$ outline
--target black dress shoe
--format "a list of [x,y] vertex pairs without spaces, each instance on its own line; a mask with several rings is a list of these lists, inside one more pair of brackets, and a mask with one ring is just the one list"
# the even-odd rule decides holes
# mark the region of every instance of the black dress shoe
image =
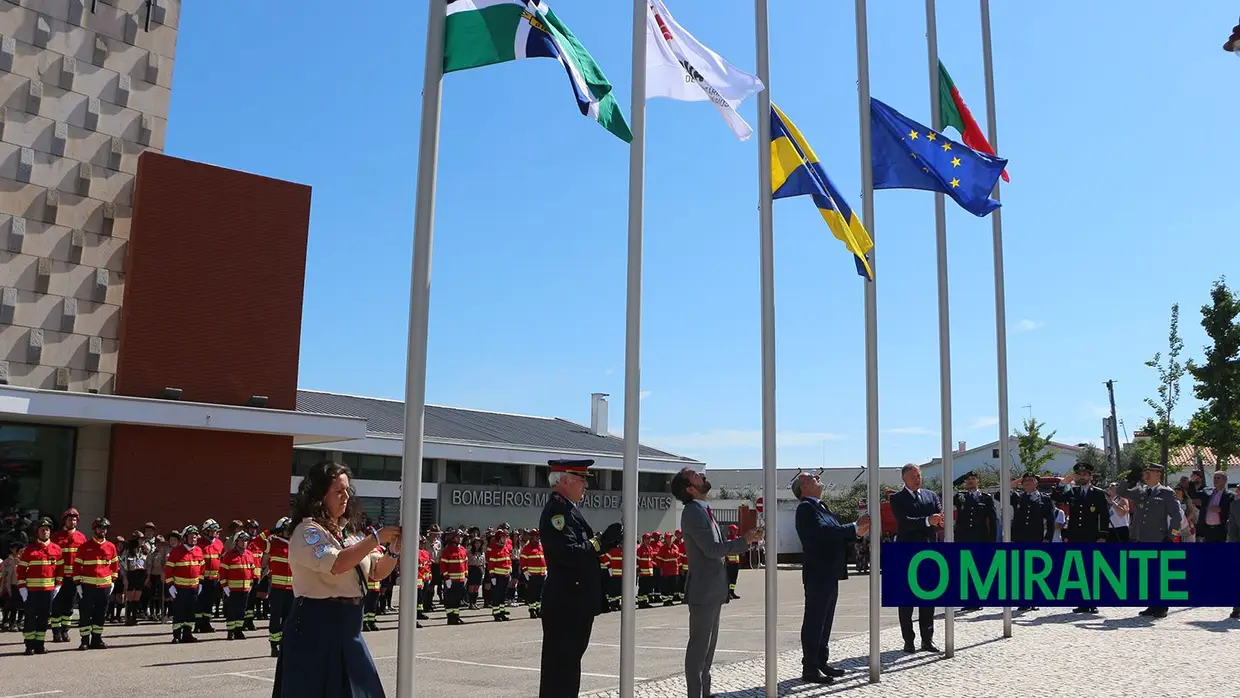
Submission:
[[916,648],[913,642],[906,642],[904,646],[903,651],[908,654],[916,653]]
[[941,650],[935,646],[932,642],[927,642],[921,644],[921,651],[936,653],[941,653]]
[[1150,617],[1158,619],[1166,618],[1168,614],[1168,609],[1160,608],[1153,611],[1150,615]]
[[1240,607],[1233,609],[1229,617],[1232,619],[1240,619]]
[[1137,614],[1140,616],[1149,616],[1153,615],[1154,611],[1152,608],[1148,608]]
[[803,671],[801,679],[804,683],[827,684],[832,684],[835,680],[829,676],[825,676],[816,671]]
[[829,677],[838,678],[844,676],[847,672],[843,669],[832,667],[824,663],[825,664],[820,665],[819,669],[821,673]]
[[1090,609],[1087,607],[1077,607],[1072,610],[1072,613],[1080,614],[1089,613]]

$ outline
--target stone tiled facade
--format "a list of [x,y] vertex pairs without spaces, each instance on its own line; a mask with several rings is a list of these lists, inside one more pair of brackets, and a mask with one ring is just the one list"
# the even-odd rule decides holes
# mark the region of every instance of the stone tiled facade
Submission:
[[138,156],[145,150],[163,151],[181,0],[0,0],[0,382],[18,386],[113,393],[126,253]]

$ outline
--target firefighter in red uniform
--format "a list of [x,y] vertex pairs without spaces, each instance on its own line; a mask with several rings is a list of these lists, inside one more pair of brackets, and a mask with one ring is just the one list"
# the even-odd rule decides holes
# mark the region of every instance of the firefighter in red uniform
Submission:
[[[363,601],[363,621],[362,628],[363,632],[379,630],[377,623],[377,606],[382,584],[381,580],[368,577],[366,581],[366,591]],[[375,535],[376,529],[371,525],[366,527],[365,534],[369,536]],[[377,545],[375,549],[382,554],[386,554],[386,550],[383,545]]]
[[547,567],[539,529],[532,529],[529,533],[529,540],[521,550],[520,559],[520,565],[526,584],[526,595],[525,599],[529,612],[530,618],[535,619],[540,618],[542,592],[547,572]]
[[653,574],[651,584],[651,592],[649,598],[651,604],[654,605],[662,603],[662,580],[661,565],[659,560],[662,549],[662,539],[659,533],[657,531],[648,533],[650,540],[650,554],[652,562],[652,568]]
[[677,591],[679,587],[679,553],[671,533],[666,533],[657,559],[661,570],[662,587],[661,594],[664,606],[672,606],[678,596]]
[[74,560],[74,577],[79,598],[79,630],[81,638],[79,649],[105,649],[106,645],[102,639],[103,628],[110,597],[119,575],[119,560],[115,544],[105,538],[111,525],[107,518],[97,518],[92,523],[92,538],[79,546]]
[[[247,607],[243,629],[247,631],[256,631],[254,619],[267,617],[268,592],[270,585],[269,570],[264,569],[261,574],[256,575],[257,582],[252,586],[247,601]],[[251,518],[245,522],[244,527],[250,538],[247,548],[256,560],[262,560],[267,548],[268,536],[260,532],[260,524]]]
[[[444,602],[447,614],[447,625],[465,624],[460,617],[460,607],[467,587],[468,571],[468,555],[466,549],[461,545],[459,534],[454,530],[449,530],[445,535],[445,544],[440,557],[440,567],[444,588]],[[538,552],[541,558],[541,547]]]
[[682,530],[675,530],[675,545],[677,550],[679,565],[679,575],[677,589],[676,600],[683,602],[685,595],[685,591],[688,575],[688,560]]
[[491,585],[491,600],[493,620],[498,621],[506,621],[510,619],[507,608],[507,592],[512,572],[512,544],[508,537],[508,531],[502,526],[496,533],[487,550],[487,576]]
[[249,535],[242,530],[235,534],[231,548],[221,556],[219,570],[225,606],[225,618],[227,634],[227,640],[244,640],[243,625],[248,597],[258,566],[247,546]]
[[49,623],[53,633],[53,642],[69,642],[69,629],[71,625],[73,608],[76,598],[76,586],[74,580],[74,560],[79,546],[86,542],[86,536],[76,529],[80,513],[74,508],[70,508],[62,514],[62,530],[54,533],[51,539],[62,551],[64,566],[64,581],[54,599]]
[[[417,594],[415,601],[417,610],[416,619],[421,620],[430,619],[425,610],[429,605],[429,595],[433,594],[433,589],[429,588],[429,583],[433,578],[432,566],[433,562],[431,554],[425,545],[426,537],[420,535],[419,540],[417,583]],[[415,627],[421,627],[420,623]]]
[[[292,529],[292,520],[288,517],[281,517],[266,539],[264,553],[259,557],[261,568],[269,572],[267,600],[269,604],[269,639],[272,657],[279,657],[279,650],[283,637],[283,627],[293,603],[292,571],[289,562],[289,547],[288,538]],[[260,573],[256,572],[255,579],[259,579]],[[252,618],[248,622],[252,625]]]
[[44,654],[46,636],[53,599],[62,587],[64,563],[63,550],[51,540],[52,521],[45,517],[39,521],[36,531],[36,539],[21,550],[17,572],[17,592],[23,600],[25,615],[22,629],[25,647],[24,655]]
[[650,543],[651,534],[643,534],[637,549],[637,561],[638,587],[637,604],[639,608],[650,608],[650,597],[652,593],[653,571],[654,563]]
[[201,549],[197,547],[198,531],[194,525],[184,527],[182,534],[182,545],[169,551],[164,570],[164,582],[169,585],[169,594],[172,598],[173,634],[173,642],[191,643],[199,641],[193,634],[197,600],[203,576],[204,559]]
[[[736,554],[730,554],[726,556],[726,571],[729,587],[729,598],[735,600],[740,598],[736,593],[736,589],[740,567],[740,553]],[[728,540],[734,540],[740,538],[739,527],[732,523],[728,528]]]
[[608,570],[607,591],[608,608],[612,611],[620,611],[622,599],[622,580],[624,555],[622,545],[620,544],[607,551],[606,557]]
[[219,525],[214,519],[208,519],[203,523],[201,539],[198,546],[202,551],[204,559],[203,580],[196,613],[195,632],[214,633],[215,629],[211,625],[212,611],[220,592],[220,571],[221,557],[224,551],[224,543],[219,537]]

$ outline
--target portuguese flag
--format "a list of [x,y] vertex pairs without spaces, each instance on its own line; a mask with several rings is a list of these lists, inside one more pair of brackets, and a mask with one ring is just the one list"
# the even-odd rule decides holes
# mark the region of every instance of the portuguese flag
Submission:
[[[939,93],[941,117],[943,127],[953,127],[961,133],[964,144],[977,151],[993,155],[997,155],[979,125],[975,120],[942,62],[939,62]],[[1002,175],[1005,182],[1010,180],[1005,170]]]

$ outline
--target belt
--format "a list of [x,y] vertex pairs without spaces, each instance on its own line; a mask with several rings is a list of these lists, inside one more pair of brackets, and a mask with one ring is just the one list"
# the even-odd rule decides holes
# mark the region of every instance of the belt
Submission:
[[362,598],[358,597],[327,597],[329,598],[315,599],[309,599],[318,602],[335,603],[345,605],[360,605],[362,602]]

